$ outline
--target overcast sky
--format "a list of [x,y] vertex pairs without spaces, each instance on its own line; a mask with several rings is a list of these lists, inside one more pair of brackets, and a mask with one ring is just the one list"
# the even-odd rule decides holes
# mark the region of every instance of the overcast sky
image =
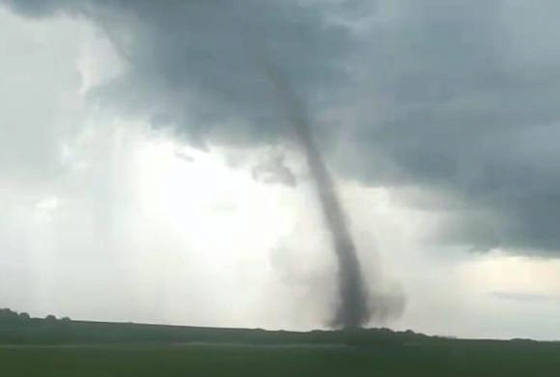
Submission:
[[560,168],[560,76],[559,3],[554,0],[439,1],[435,0],[240,0],[234,1],[0,0],[0,306],[39,315],[53,314],[82,319],[295,329],[325,328],[332,316],[336,286],[336,265],[309,172],[260,62],[266,54],[283,70],[308,110],[316,139],[337,181],[371,293],[386,296],[404,307],[380,325],[434,334],[479,337],[560,339]]

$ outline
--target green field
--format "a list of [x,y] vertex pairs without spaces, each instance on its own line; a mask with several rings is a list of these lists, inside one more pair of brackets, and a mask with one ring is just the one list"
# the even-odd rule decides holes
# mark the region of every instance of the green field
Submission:
[[85,346],[20,346],[12,348],[0,348],[1,375],[26,377],[41,376],[137,376],[349,376],[560,376],[560,351],[555,347],[494,346],[466,343],[458,346],[407,347],[399,349],[307,348],[225,346],[129,345]]

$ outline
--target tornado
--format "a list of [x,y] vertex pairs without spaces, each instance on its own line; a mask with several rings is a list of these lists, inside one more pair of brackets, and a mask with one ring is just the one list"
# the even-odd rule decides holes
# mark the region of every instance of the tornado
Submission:
[[294,129],[296,138],[303,151],[317,190],[320,204],[331,239],[338,263],[338,289],[339,297],[337,309],[333,322],[334,327],[346,329],[355,329],[360,328],[368,322],[371,316],[368,306],[368,296],[354,242],[351,236],[344,211],[341,204],[334,181],[328,170],[321,154],[314,141],[307,113],[305,107],[290,84],[288,79],[270,59],[264,59],[263,63],[266,76],[273,86],[280,102],[285,109],[288,118]]

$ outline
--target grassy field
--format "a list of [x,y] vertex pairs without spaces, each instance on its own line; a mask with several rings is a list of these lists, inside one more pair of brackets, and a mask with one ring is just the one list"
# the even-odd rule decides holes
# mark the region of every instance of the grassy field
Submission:
[[466,341],[450,346],[444,344],[400,347],[396,348],[315,347],[208,345],[108,345],[54,346],[0,346],[0,375],[7,377],[55,376],[59,377],[148,376],[367,376],[560,376],[560,350],[557,346],[483,343]]

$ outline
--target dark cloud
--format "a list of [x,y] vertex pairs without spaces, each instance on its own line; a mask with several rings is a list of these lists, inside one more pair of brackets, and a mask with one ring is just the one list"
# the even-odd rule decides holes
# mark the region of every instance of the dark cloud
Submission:
[[255,44],[263,41],[275,61],[286,71],[310,106],[317,109],[335,98],[332,88],[343,84],[344,72],[341,59],[350,52],[352,43],[347,30],[328,21],[329,9],[312,2],[257,0],[230,1],[218,0],[203,1],[199,0],[185,1],[167,0],[155,2],[146,0],[131,1],[113,0],[99,0],[26,2],[11,0],[9,4],[25,14],[48,14],[56,10],[65,10],[89,16],[107,32],[120,53],[129,63],[129,70],[110,85],[99,89],[103,98],[110,97],[131,112],[140,112],[149,116],[156,125],[173,125],[192,140],[197,138],[201,142],[210,139],[241,143],[258,142],[286,133],[285,119],[274,95],[274,91],[258,64],[258,51]]
[[[529,249],[552,252],[560,250],[560,238],[556,226],[560,217],[560,175],[553,162],[560,157],[554,142],[560,135],[559,111],[560,77],[560,46],[549,33],[532,31],[528,36],[523,28],[539,30],[539,23],[548,21],[534,16],[535,4],[521,2],[516,5],[508,2],[421,2],[422,6],[409,4],[408,12],[402,12],[397,20],[386,27],[372,26],[373,39],[369,43],[372,53],[363,56],[361,69],[371,82],[371,92],[365,94],[353,111],[361,114],[353,130],[352,145],[357,149],[347,156],[344,172],[372,184],[420,187],[445,194],[430,208],[448,212],[438,234],[438,242],[461,243],[481,250],[499,246],[525,252]],[[553,2],[543,2],[539,17],[545,14],[549,21],[560,14],[560,8]],[[533,43],[547,49],[546,60],[525,52]],[[379,111],[381,115],[374,114],[367,106]]]
[[27,16],[34,16],[38,17],[52,14],[59,10],[67,9],[67,8],[71,3],[70,1],[62,0],[57,1],[57,0],[48,1],[40,0],[30,0],[26,1],[10,0],[3,0],[3,2],[11,6],[14,10]]
[[[351,46],[345,30],[327,23],[319,6],[299,6],[296,2],[248,1],[136,2],[112,2],[111,10],[95,11],[95,17],[108,31],[120,51],[131,63],[132,69],[109,87],[103,88],[104,96],[115,97],[131,111],[141,111],[150,115],[154,123],[174,125],[179,133],[186,135],[189,140],[203,144],[208,141],[242,144],[266,142],[288,131],[283,110],[274,96],[274,91],[258,64],[258,45],[263,39],[268,49],[278,63],[298,85],[298,90],[304,94],[309,106],[317,109],[333,98],[329,93],[330,88],[342,83],[342,73],[339,60]],[[134,19],[126,25],[123,38],[122,22],[115,14]]]
[[3,0],[22,13],[35,16],[63,10],[87,16],[106,31],[129,65],[124,74],[96,92],[97,97],[119,104],[120,109],[149,116],[154,125],[171,126],[194,143],[263,144],[291,132],[270,85],[259,66],[255,44],[264,41],[277,65],[282,68],[314,118],[319,142],[331,146],[337,136],[344,135],[336,161],[339,173],[372,185],[412,186],[443,194],[447,200],[433,203],[432,209],[447,211],[437,242],[460,243],[482,250],[498,246],[518,250],[536,250],[553,256],[560,248],[560,234],[556,226],[560,221],[560,170],[555,167],[560,154],[556,145],[560,135],[560,44],[556,37],[560,5],[550,0],[535,3],[530,1],[366,1],[175,1],[119,0],[43,1]]

